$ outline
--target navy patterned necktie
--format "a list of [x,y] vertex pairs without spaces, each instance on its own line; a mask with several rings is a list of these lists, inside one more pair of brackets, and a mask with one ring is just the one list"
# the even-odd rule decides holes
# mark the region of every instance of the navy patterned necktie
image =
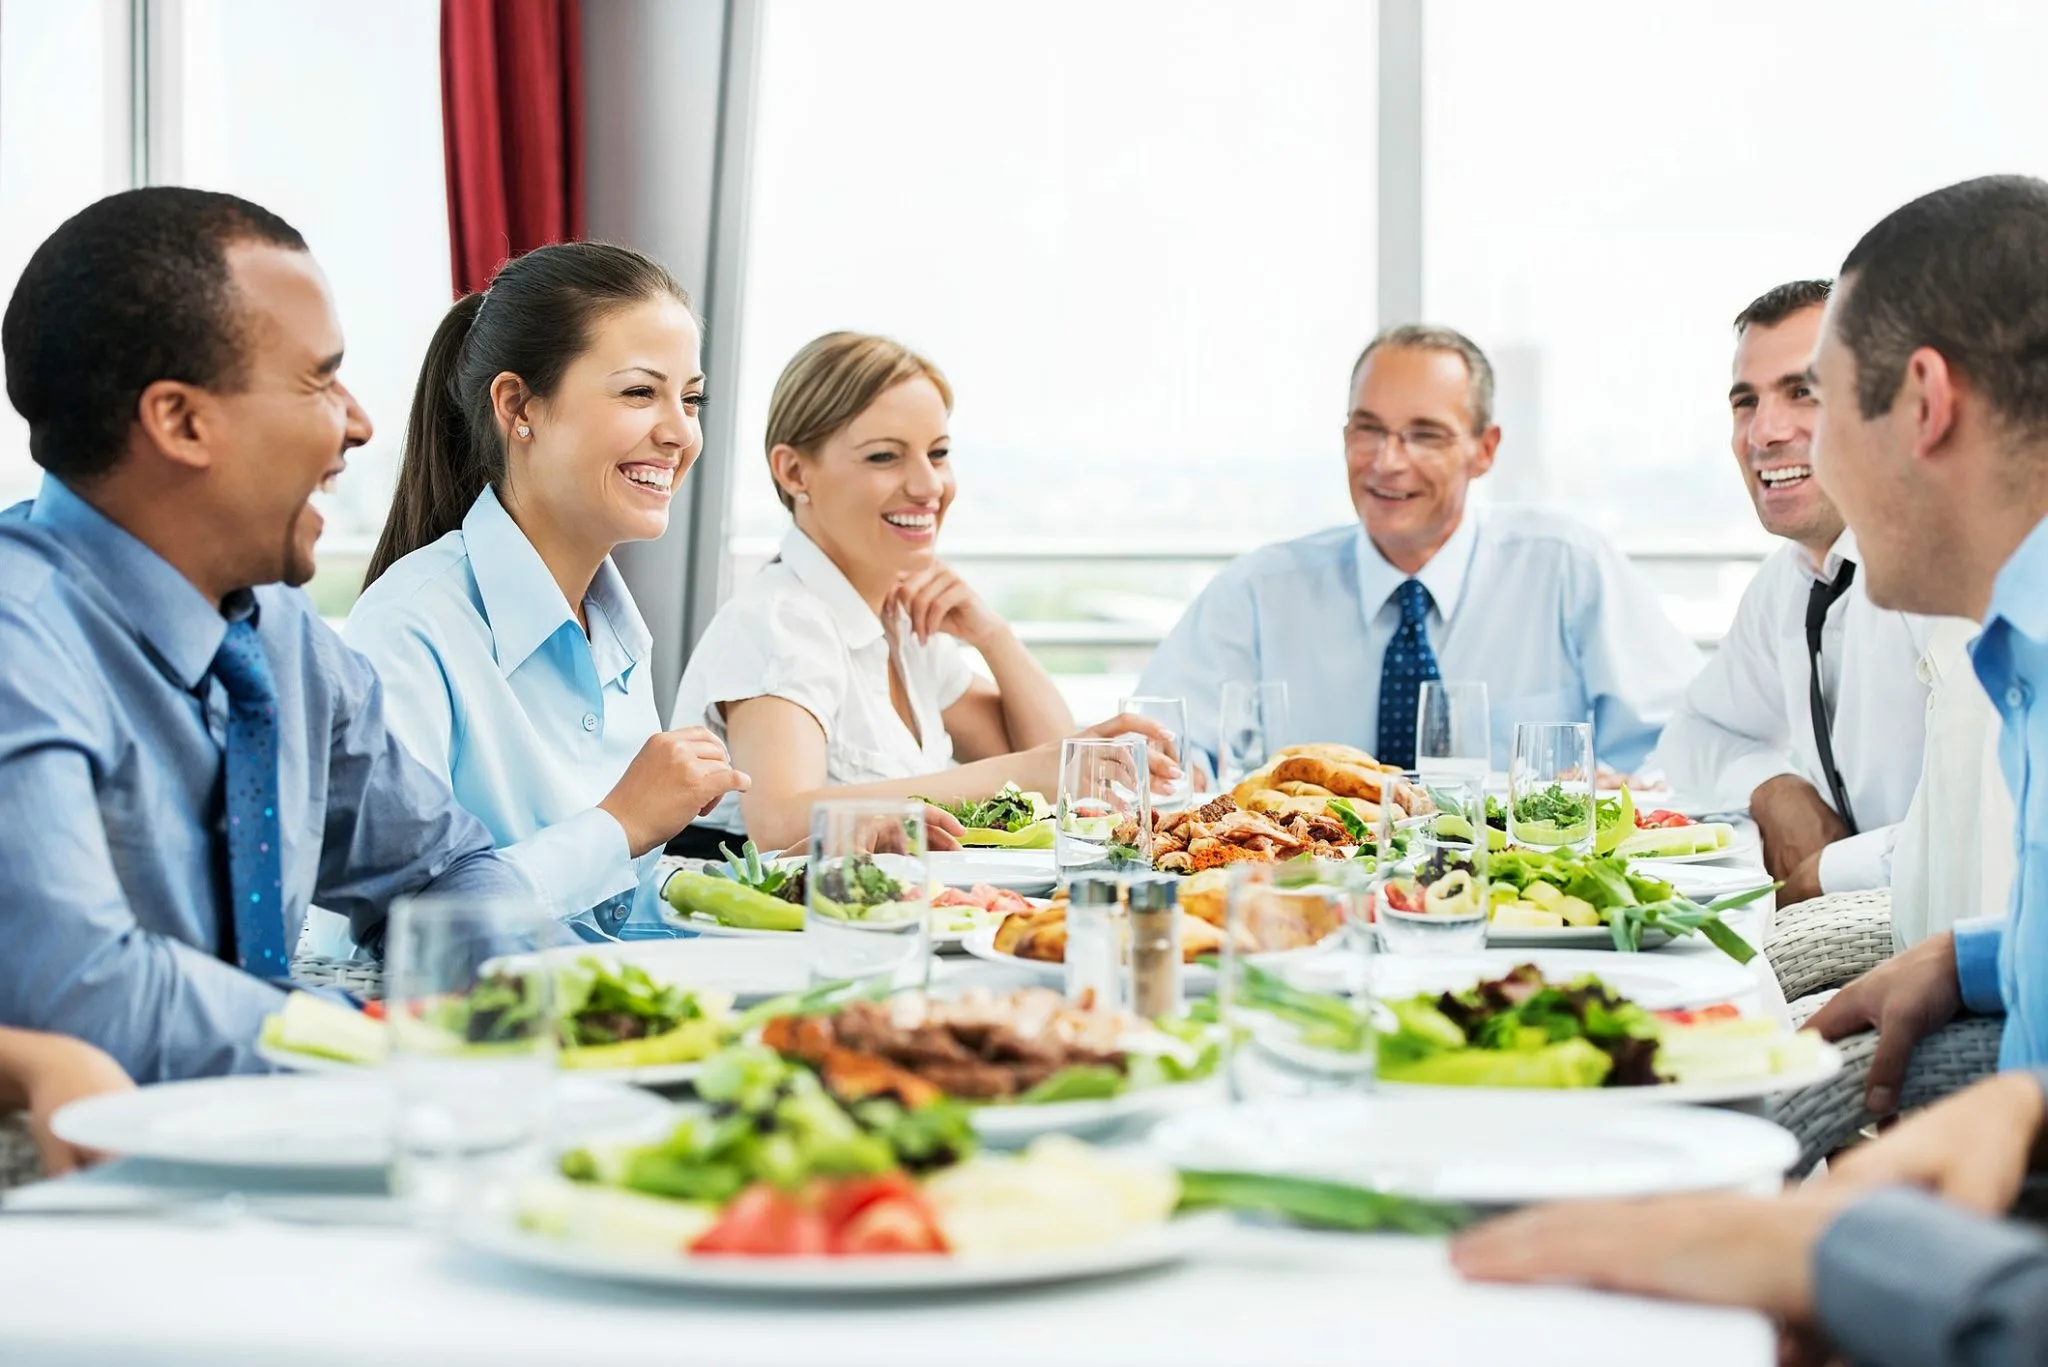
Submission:
[[1420,684],[1442,677],[1425,629],[1431,598],[1419,580],[1411,578],[1401,583],[1394,596],[1402,618],[1385,650],[1379,696],[1378,740],[1376,757],[1381,763],[1407,769],[1414,767]]
[[278,723],[275,686],[252,619],[231,620],[210,673],[220,681],[230,700],[226,736],[226,818],[234,959],[244,970],[265,978],[287,978],[281,867],[281,823],[279,815]]

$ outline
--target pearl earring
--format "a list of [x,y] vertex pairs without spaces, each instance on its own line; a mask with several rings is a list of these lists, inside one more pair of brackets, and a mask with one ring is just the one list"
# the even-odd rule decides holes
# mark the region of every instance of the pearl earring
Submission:
[[531,435],[531,428],[526,424],[523,423],[516,426],[515,431],[517,436],[522,439],[528,439]]
[[803,492],[799,492],[795,494],[795,501],[799,504],[808,504],[810,501],[808,494]]

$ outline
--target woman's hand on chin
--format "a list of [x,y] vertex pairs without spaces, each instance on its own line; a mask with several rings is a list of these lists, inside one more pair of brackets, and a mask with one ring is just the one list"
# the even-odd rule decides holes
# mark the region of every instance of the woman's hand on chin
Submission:
[[903,608],[911,629],[920,643],[928,642],[933,634],[948,634],[976,648],[1009,630],[1007,623],[988,608],[975,591],[946,564],[936,561],[926,569],[901,577],[891,600]]

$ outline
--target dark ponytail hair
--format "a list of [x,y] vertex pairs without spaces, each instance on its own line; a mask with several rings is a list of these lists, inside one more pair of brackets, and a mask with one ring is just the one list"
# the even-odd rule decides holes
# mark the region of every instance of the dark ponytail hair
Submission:
[[628,248],[602,243],[577,242],[543,246],[503,264],[485,292],[466,295],[452,306],[430,341],[404,435],[401,469],[387,519],[366,573],[365,588],[402,557],[456,529],[486,487],[502,487],[507,447],[498,427],[490,389],[498,374],[510,372],[538,399],[551,398],[569,366],[589,347],[594,326],[604,315],[665,294],[691,308],[690,296],[660,264]]

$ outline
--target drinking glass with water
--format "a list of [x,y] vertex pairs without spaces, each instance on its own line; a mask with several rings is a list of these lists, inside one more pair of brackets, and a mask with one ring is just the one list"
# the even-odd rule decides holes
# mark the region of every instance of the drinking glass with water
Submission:
[[387,938],[386,1007],[391,1049],[388,1076],[395,1093],[392,1186],[428,1223],[443,1221],[504,1191],[510,1178],[533,1160],[546,1136],[553,1100],[558,1032],[553,974],[536,951],[554,938],[555,921],[539,903],[515,898],[401,898],[392,908]]
[[1154,792],[1152,803],[1154,809],[1161,812],[1179,811],[1188,806],[1192,798],[1194,782],[1194,758],[1189,751],[1186,700],[1179,698],[1134,696],[1120,699],[1117,713],[1144,717],[1157,722],[1168,734],[1172,749],[1170,757],[1180,766],[1180,775],[1166,792]]
[[1287,744],[1289,698],[1287,683],[1234,681],[1223,684],[1219,708],[1218,774],[1221,787],[1229,789],[1266,764],[1274,751]]
[[917,802],[837,799],[814,804],[806,881],[805,943],[812,983],[850,980],[871,987],[924,987],[929,973],[930,878],[924,804]]
[[1062,879],[1076,873],[1128,871],[1150,867],[1151,831],[1150,759],[1148,744],[1141,736],[1110,739],[1076,738],[1062,741],[1055,825],[1055,864]]

